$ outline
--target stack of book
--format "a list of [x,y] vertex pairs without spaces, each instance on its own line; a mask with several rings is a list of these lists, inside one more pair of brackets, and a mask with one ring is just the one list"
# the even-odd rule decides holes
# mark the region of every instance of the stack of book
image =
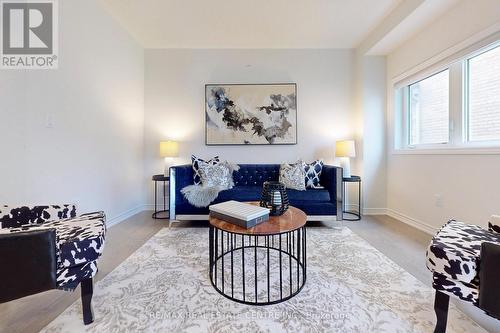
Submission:
[[229,201],[209,206],[210,216],[220,219],[245,228],[251,228],[258,224],[269,220],[270,209],[246,203],[231,200]]

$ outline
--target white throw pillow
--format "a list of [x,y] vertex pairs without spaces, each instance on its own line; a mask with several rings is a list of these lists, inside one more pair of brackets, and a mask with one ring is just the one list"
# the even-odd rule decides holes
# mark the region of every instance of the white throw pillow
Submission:
[[227,162],[223,162],[215,165],[205,164],[200,164],[199,167],[201,182],[203,186],[219,186],[225,189],[231,189],[234,185],[232,177],[232,171],[229,166]]
[[285,163],[280,165],[279,181],[284,184],[286,188],[298,190],[306,190],[305,185],[305,178],[304,163],[301,159],[294,164],[287,164]]

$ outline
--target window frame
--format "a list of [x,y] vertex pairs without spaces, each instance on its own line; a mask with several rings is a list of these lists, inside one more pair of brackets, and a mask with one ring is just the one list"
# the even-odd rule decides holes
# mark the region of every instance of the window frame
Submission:
[[[419,70],[415,70],[409,75],[403,75],[392,81],[392,117],[391,121],[393,133],[393,144],[390,152],[397,154],[500,154],[500,140],[469,141],[468,78],[469,60],[488,51],[500,46],[500,33],[497,33],[469,47],[460,49],[450,56],[448,51],[446,56],[441,55],[441,61],[435,61],[433,65],[425,66],[419,64]],[[447,143],[418,144],[410,145],[409,89],[411,85],[446,70],[449,70],[449,139]]]
[[[405,143],[408,148],[413,149],[421,147],[435,147],[450,143],[450,132],[451,134],[450,124],[448,124],[448,142],[424,143],[411,143],[411,115],[410,96],[411,86],[448,70],[448,75],[451,75],[451,71],[448,66],[440,70],[435,71],[431,74],[405,85],[402,89],[404,89],[403,97],[404,99],[404,103],[403,107],[404,117],[406,118],[404,126],[406,127],[406,135],[404,139]],[[450,117],[451,110],[449,102],[448,105],[448,116]],[[448,92],[449,99],[450,101],[450,91]],[[448,84],[448,89],[450,90],[449,82]]]

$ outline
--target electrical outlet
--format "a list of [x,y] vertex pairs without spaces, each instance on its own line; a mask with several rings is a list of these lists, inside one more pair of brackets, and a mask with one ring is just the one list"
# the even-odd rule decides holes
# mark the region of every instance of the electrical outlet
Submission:
[[439,194],[435,194],[434,196],[435,200],[435,206],[438,207],[443,207],[443,195]]

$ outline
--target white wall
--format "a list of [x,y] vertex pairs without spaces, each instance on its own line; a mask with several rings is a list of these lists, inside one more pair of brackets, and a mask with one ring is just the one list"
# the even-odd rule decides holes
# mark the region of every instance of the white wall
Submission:
[[359,155],[358,166],[361,170],[363,189],[363,209],[365,214],[384,214],[387,206],[386,195],[386,137],[385,133],[386,127],[386,70],[385,57],[379,56],[363,56],[357,53],[356,60],[356,108],[358,116],[357,123],[357,138]]
[[[450,218],[454,218],[486,227],[490,214],[500,214],[500,178],[497,173],[500,168],[500,155],[401,155],[389,153],[387,169],[387,204],[390,214],[406,221],[420,226],[429,231],[438,228]],[[391,85],[392,79],[474,35],[500,22],[500,2],[496,0],[463,0],[443,16],[390,54],[387,59],[387,64],[389,119],[392,115],[390,100],[394,94]],[[471,307],[465,306],[465,311],[486,328],[491,331],[500,331],[500,323],[488,317]],[[442,195],[443,201],[442,207],[436,207],[434,195]],[[389,131],[389,144],[393,142],[393,133]]]
[[[408,155],[388,154],[388,208],[428,226],[430,230],[439,227],[450,218],[455,218],[486,227],[489,216],[494,213],[500,214],[500,178],[495,176],[496,172],[500,167],[500,155]],[[393,92],[391,85],[392,79],[470,37],[500,22],[500,3],[496,0],[481,0],[473,1],[463,0],[445,15],[390,54],[387,59],[388,99],[392,98]],[[443,195],[443,207],[436,207],[434,195]],[[393,140],[391,131],[389,141],[392,145]]]
[[[190,162],[190,155],[195,154],[205,158],[219,155],[223,158],[238,163],[279,163],[285,161],[292,162],[300,158],[310,161],[315,158],[322,158],[329,163],[333,163],[334,145],[336,139],[353,137],[354,131],[354,112],[352,108],[352,95],[353,77],[352,50],[222,50],[154,49],[145,51],[145,146],[146,174],[163,173],[163,161],[158,156],[158,145],[161,140],[172,139],[180,141],[180,157],[176,163]],[[298,124],[298,144],[283,146],[205,146],[204,85],[208,83],[271,83],[274,82],[297,82]]]
[[[144,53],[142,48],[109,17],[94,1],[81,0],[77,1],[59,1],[60,42],[59,47],[59,70],[5,70],[0,72],[0,203],[12,204],[25,203],[52,203],[67,202],[79,204],[80,212],[105,210],[109,221],[144,203],[143,152]],[[53,118],[54,128],[46,128],[46,120],[48,116]]]

